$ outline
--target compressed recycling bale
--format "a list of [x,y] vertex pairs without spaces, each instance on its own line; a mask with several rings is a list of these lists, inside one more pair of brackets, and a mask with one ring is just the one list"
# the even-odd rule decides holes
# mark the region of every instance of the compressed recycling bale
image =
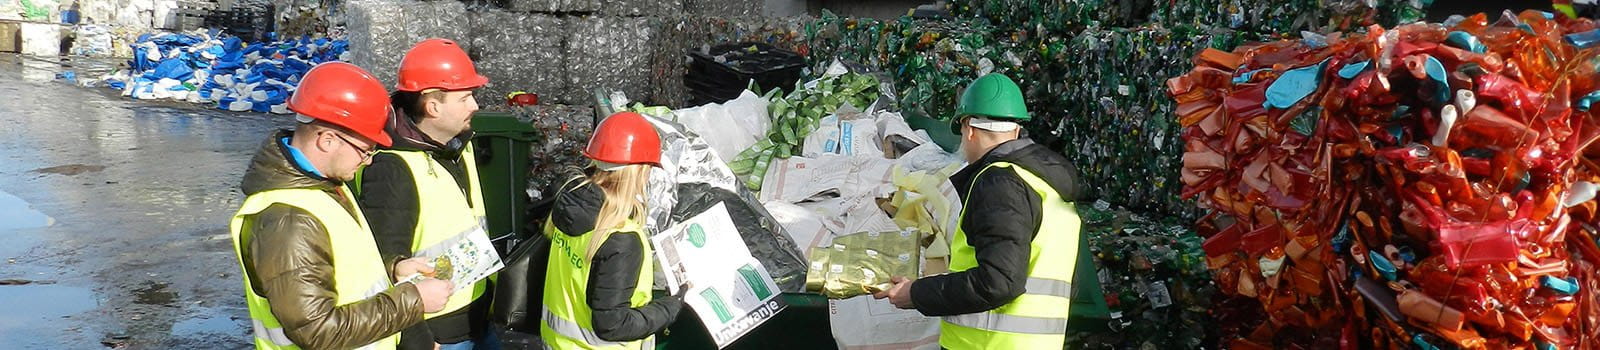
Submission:
[[500,0],[501,7],[512,11],[523,12],[562,13],[569,12],[593,12],[600,9],[601,0]]
[[539,48],[562,47],[567,39],[567,19],[555,15],[520,13],[497,10],[484,10],[473,13],[470,20],[473,54],[482,54],[526,48]]
[[722,17],[750,17],[761,16],[764,3],[762,0],[683,0],[685,10],[688,14],[693,15],[715,16]]
[[599,0],[599,14],[606,16],[673,16],[682,14],[684,10],[684,0]]
[[476,94],[479,105],[499,105],[505,102],[506,94],[517,91],[539,94],[543,103],[573,103],[558,97],[566,90],[566,68],[568,63],[565,57],[564,43],[566,38],[565,20],[556,16],[541,14],[528,14],[494,10],[489,10],[473,14],[472,53],[477,70],[491,81]]
[[358,0],[345,3],[346,23],[348,27],[352,63],[368,70],[376,76],[387,86],[394,86],[399,62],[409,48],[419,41],[430,38],[443,38],[454,40],[470,52],[470,24],[466,7],[461,2],[451,1],[424,2],[385,0]]
[[568,19],[569,34],[565,51],[568,62],[566,93],[557,97],[565,101],[587,101],[593,89],[600,88],[624,92],[631,100],[646,101],[649,84],[650,72],[650,44],[660,30],[661,19],[649,17],[589,17]]
[[479,73],[489,78],[489,82],[474,95],[480,105],[497,105],[505,103],[507,94],[518,91],[539,94],[541,103],[576,103],[585,101],[574,101],[561,97],[560,93],[566,90],[566,76],[565,67],[569,64],[558,47],[525,51],[509,52],[481,55],[475,62]]

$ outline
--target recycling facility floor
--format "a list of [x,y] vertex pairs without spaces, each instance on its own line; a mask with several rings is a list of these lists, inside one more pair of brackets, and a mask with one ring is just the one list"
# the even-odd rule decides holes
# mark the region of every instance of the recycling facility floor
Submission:
[[57,73],[70,70],[82,74],[113,67],[115,61],[78,59],[68,63],[0,53],[0,118],[0,206],[0,343],[9,348],[88,349],[105,348],[239,348],[250,340],[248,315],[241,300],[239,273],[229,242],[227,220],[243,198],[237,186],[250,156],[268,131],[290,125],[290,117],[228,112],[187,104],[130,100],[104,88],[81,88],[55,78]]

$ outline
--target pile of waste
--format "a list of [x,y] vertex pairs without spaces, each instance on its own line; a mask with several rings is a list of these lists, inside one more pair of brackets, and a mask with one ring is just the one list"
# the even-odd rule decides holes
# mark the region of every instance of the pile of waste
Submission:
[[1214,345],[1221,335],[1210,312],[1217,290],[1205,262],[1200,239],[1189,226],[1188,221],[1170,217],[1150,217],[1111,205],[1103,200],[1076,206],[1082,222],[1081,234],[1087,235],[1088,246],[1081,254],[1090,254],[1098,271],[1097,277],[1110,319],[1105,326],[1108,331],[1092,328],[1070,332],[1068,344],[1081,344],[1083,349],[1192,348]]
[[529,197],[535,201],[544,198],[551,187],[564,180],[561,169],[569,167],[583,167],[589,165],[589,160],[581,153],[585,148],[593,132],[596,116],[593,108],[588,106],[554,105],[535,105],[533,106],[492,106],[484,110],[511,112],[520,122],[531,124],[535,130],[535,136],[530,146],[527,190]]
[[[843,106],[848,106],[858,111],[868,109],[879,97],[879,80],[867,75],[849,72],[841,65],[836,65],[822,78],[808,82],[781,98],[772,98],[770,105],[771,126],[763,137],[752,146],[736,155],[729,163],[734,173],[742,177],[746,186],[753,190],[763,190],[762,182],[773,159],[784,159],[801,153],[806,139],[824,123],[824,119]],[[839,128],[838,120],[834,118],[832,127]]]
[[1128,29],[1086,30],[1067,42],[1049,45],[1047,61],[1054,81],[1035,81],[1036,88],[1026,90],[1039,115],[1029,126],[1037,132],[1034,137],[1057,149],[1077,166],[1089,193],[1113,204],[1153,214],[1160,213],[1189,218],[1199,217],[1192,202],[1182,200],[1178,175],[1174,170],[1181,166],[1180,126],[1167,117],[1174,109],[1174,104],[1161,87],[1166,78],[1183,74],[1191,65],[1186,58],[1208,47],[1234,47],[1252,34],[1227,30],[1205,30],[1194,27],[1141,27]]
[[196,31],[189,33],[155,33],[142,35],[135,41],[133,59],[128,62],[128,68],[106,76],[101,81],[105,86],[122,91],[123,95],[138,99],[166,99],[202,103],[216,103],[217,109],[288,114],[287,101],[303,75],[315,65],[323,62],[343,60],[348,44],[344,40],[304,37],[279,41],[247,43],[239,38],[211,32]]
[[908,118],[929,118],[945,125],[952,118],[961,88],[977,77],[989,73],[1005,73],[1020,84],[1035,119],[1026,125],[1032,138],[1063,153],[1076,164],[1086,180],[1089,195],[1130,209],[1191,218],[1199,217],[1192,203],[1181,200],[1175,169],[1180,166],[1179,127],[1161,116],[1168,115],[1174,106],[1161,87],[1164,79],[1183,73],[1189,66],[1187,58],[1205,48],[1230,48],[1247,41],[1267,38],[1262,34],[1215,27],[1153,25],[1130,28],[1089,29],[1057,35],[1045,27],[1001,27],[984,18],[916,19],[908,16],[890,21],[837,17],[826,13],[805,31],[810,43],[794,50],[808,52],[812,61],[842,59],[884,72],[895,88],[897,105]]
[[1419,21],[1432,0],[1371,1],[1357,0],[1212,0],[1165,2],[1150,0],[1115,1],[1097,0],[1048,0],[1044,1],[1010,0],[986,1],[958,0],[951,3],[950,10],[958,16],[984,18],[1002,27],[1021,28],[1039,28],[1052,33],[1070,33],[1084,28],[1135,27],[1153,23],[1168,26],[1183,26],[1212,25],[1236,30],[1266,33],[1296,33],[1302,30],[1344,30],[1374,24],[1389,26]]
[[[755,141],[730,165],[746,187],[758,190],[758,199],[804,254],[809,263],[804,290],[830,297],[830,319],[835,339],[845,346],[881,346],[891,344],[933,344],[937,340],[938,319],[924,316],[914,310],[896,310],[884,300],[875,300],[868,295],[888,288],[892,277],[915,277],[943,271],[961,202],[947,178],[960,168],[960,159],[938,147],[925,132],[914,131],[900,114],[889,109],[893,105],[879,76],[855,72],[836,62],[818,79],[799,84],[791,94],[766,96],[771,125],[759,140],[739,139],[740,144]],[[741,136],[724,134],[733,128],[720,127],[697,131],[723,138]],[[723,105],[738,108],[746,103],[737,99]],[[750,91],[743,98],[755,97]]]
[[92,57],[111,57],[115,54],[114,49],[114,44],[117,38],[109,27],[102,25],[79,25],[74,28],[74,32],[75,38],[71,50],[71,54],[79,56]]
[[1194,57],[1195,69],[1167,82],[1183,132],[1183,191],[1209,213],[1195,224],[1219,289],[1225,294],[1257,301],[1241,307],[1217,307],[1217,318],[1251,323],[1221,322],[1230,348],[1337,347],[1363,343],[1375,348],[1593,348],[1600,345],[1600,323],[1595,322],[1600,292],[1593,268],[1600,259],[1594,232],[1596,167],[1584,152],[1600,135],[1600,127],[1589,108],[1600,96],[1600,76],[1592,62],[1599,56],[1600,32],[1591,20],[1552,20],[1550,13],[1527,11],[1515,16],[1508,12],[1492,23],[1483,14],[1442,23],[1421,23],[1242,46],[1231,53],[1209,49]]

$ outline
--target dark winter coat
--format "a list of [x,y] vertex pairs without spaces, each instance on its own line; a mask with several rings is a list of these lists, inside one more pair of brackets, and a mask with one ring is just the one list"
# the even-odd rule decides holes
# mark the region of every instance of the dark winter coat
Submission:
[[973,313],[992,310],[1009,303],[1024,292],[1032,240],[1040,229],[1044,199],[1013,170],[994,169],[978,174],[981,170],[996,162],[1010,162],[1045,179],[1068,203],[1078,198],[1077,170],[1061,155],[1027,139],[1018,139],[1001,144],[978,160],[952,176],[950,181],[958,190],[965,204],[960,225],[966,236],[966,243],[974,248],[978,265],[970,270],[921,278],[913,283],[910,296],[918,311],[928,316],[943,316]]

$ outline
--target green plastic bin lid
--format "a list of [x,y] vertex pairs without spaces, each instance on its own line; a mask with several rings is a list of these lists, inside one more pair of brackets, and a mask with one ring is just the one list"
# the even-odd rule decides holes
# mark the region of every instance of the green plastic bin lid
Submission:
[[471,123],[475,134],[479,137],[505,137],[527,141],[531,141],[537,131],[530,123],[523,122],[510,113],[502,112],[480,112],[475,113]]
[[902,111],[902,113],[908,125],[915,130],[925,130],[935,143],[947,152],[953,153],[957,152],[961,140],[960,136],[951,132],[949,126],[948,122],[943,121],[929,117],[917,111],[909,110]]

